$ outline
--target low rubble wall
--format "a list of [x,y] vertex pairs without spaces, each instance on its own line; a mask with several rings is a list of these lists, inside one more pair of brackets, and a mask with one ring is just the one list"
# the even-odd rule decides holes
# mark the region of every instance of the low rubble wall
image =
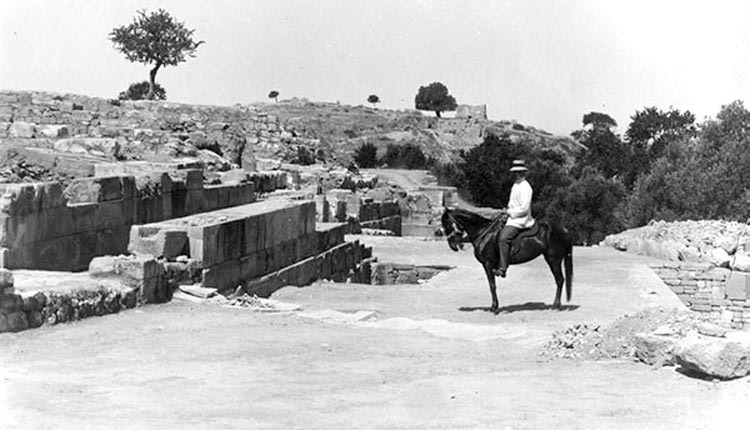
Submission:
[[204,186],[201,170],[183,170],[143,176],[122,176],[87,178],[74,181],[65,189],[58,183],[0,184],[0,267],[12,269],[66,270],[75,271],[85,270],[94,256],[126,253],[131,225],[153,222],[248,203],[255,200],[255,185],[251,182]]
[[691,310],[707,315],[711,321],[732,328],[742,328],[750,322],[750,273],[730,270],[726,268],[716,267],[707,263],[688,263],[666,262],[649,265],[655,272],[685,304]]

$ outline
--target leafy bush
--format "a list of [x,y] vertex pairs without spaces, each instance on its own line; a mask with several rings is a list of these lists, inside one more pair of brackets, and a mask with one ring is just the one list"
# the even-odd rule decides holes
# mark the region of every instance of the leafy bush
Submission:
[[[119,93],[118,98],[120,100],[148,100],[149,84],[148,80],[131,84],[126,91]],[[156,83],[154,85],[154,100],[166,100],[166,91],[160,84]]]
[[585,169],[580,177],[561,192],[551,205],[550,213],[575,235],[577,243],[590,245],[600,242],[606,235],[621,231],[623,227],[622,215],[620,207],[626,193],[625,188],[619,181],[604,177],[600,172],[590,167]]
[[400,145],[388,144],[385,155],[379,160],[379,165],[386,165],[391,168],[420,169],[424,169],[428,167],[427,159],[419,146],[412,144]]
[[374,144],[367,142],[361,145],[354,153],[354,160],[357,165],[361,168],[371,168],[376,167],[377,161],[377,150]]

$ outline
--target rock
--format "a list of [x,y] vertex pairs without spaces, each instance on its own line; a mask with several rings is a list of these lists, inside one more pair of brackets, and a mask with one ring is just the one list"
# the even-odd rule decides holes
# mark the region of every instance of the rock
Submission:
[[109,138],[68,138],[55,141],[53,145],[54,149],[58,151],[82,154],[101,156],[112,158],[119,158],[121,147],[120,143],[117,139]]
[[39,127],[39,132],[44,136],[50,138],[64,138],[70,135],[69,129],[67,125],[43,125]]
[[[26,315],[23,311],[16,311],[6,315],[6,331],[12,331],[10,332],[20,331],[24,330],[28,328],[28,323]],[[3,331],[1,326],[0,331]]]
[[744,254],[738,254],[740,253],[734,255],[734,257],[730,263],[730,269],[737,271],[750,272],[750,255]]
[[719,248],[720,248],[727,252],[727,254],[731,255],[735,253],[738,246],[738,242],[736,238],[725,236],[720,236],[714,240],[714,245]]
[[647,364],[655,366],[664,366],[674,364],[674,360],[673,351],[677,341],[674,337],[643,333],[639,333],[635,335],[634,345],[635,349],[635,356],[641,361]]
[[708,253],[708,261],[713,265],[719,267],[729,267],[731,258],[728,252],[722,248],[712,248]]
[[718,325],[712,323],[706,322],[702,322],[697,324],[697,329],[699,333],[706,336],[717,337],[722,338],[726,336],[726,329]]
[[221,182],[226,184],[231,183],[243,183],[249,181],[250,177],[247,171],[243,169],[233,169],[226,172],[221,175]]
[[4,268],[0,268],[0,290],[14,286],[14,280],[12,271],[8,269]]
[[36,130],[36,125],[33,123],[19,121],[11,123],[8,132],[10,137],[25,138],[33,138]]
[[39,327],[44,323],[44,319],[41,312],[39,311],[32,311],[27,314],[28,325],[30,328],[34,328]]
[[191,295],[199,298],[206,299],[216,295],[218,290],[215,288],[209,288],[201,287],[199,283],[195,285],[183,285],[179,287],[181,291]]
[[706,375],[722,379],[731,379],[746,376],[750,371],[750,345],[713,337],[701,338],[694,336],[689,336],[678,342],[674,349],[674,354],[677,363],[686,368]]
[[687,262],[699,262],[701,257],[700,252],[696,247],[692,246],[687,246],[679,251],[679,260]]
[[257,158],[256,156],[255,163],[257,171],[263,171],[278,170],[281,166],[281,160],[270,159],[264,158]]
[[100,275],[114,274],[117,257],[113,256],[103,256],[99,257],[96,257],[91,260],[88,271],[90,275],[95,276]]

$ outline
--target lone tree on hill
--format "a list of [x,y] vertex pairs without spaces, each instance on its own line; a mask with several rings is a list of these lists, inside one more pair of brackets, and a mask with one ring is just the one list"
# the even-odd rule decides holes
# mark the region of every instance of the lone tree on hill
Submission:
[[[130,85],[127,90],[119,93],[118,100],[143,100],[147,98],[150,86],[148,81],[141,81]],[[154,85],[154,99],[159,100],[166,100],[166,92],[164,88],[156,82]]]
[[448,93],[447,87],[439,82],[434,82],[425,87],[421,85],[415,98],[416,109],[434,111],[439,119],[442,111],[452,111],[456,109],[457,105],[455,98]]
[[378,96],[374,94],[370,95],[369,95],[367,99],[367,102],[372,104],[374,109],[376,106],[376,104],[380,102],[380,100]]
[[163,9],[160,9],[147,15],[145,10],[137,11],[137,15],[131,24],[113,29],[109,36],[116,49],[123,53],[129,61],[153,66],[149,73],[149,89],[146,99],[153,100],[155,96],[155,77],[160,67],[173,66],[185,61],[187,57],[194,57],[196,49],[205,41],[193,41],[194,30],[188,29]]
[[273,99],[277,102],[278,102],[279,91],[273,90],[269,92],[268,97],[268,98]]

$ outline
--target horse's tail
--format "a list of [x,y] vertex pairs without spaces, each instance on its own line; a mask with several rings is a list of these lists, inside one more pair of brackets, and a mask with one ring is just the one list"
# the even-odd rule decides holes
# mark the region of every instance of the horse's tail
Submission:
[[568,244],[564,258],[565,281],[566,285],[566,298],[568,302],[571,300],[572,294],[573,270],[573,265],[572,244]]

